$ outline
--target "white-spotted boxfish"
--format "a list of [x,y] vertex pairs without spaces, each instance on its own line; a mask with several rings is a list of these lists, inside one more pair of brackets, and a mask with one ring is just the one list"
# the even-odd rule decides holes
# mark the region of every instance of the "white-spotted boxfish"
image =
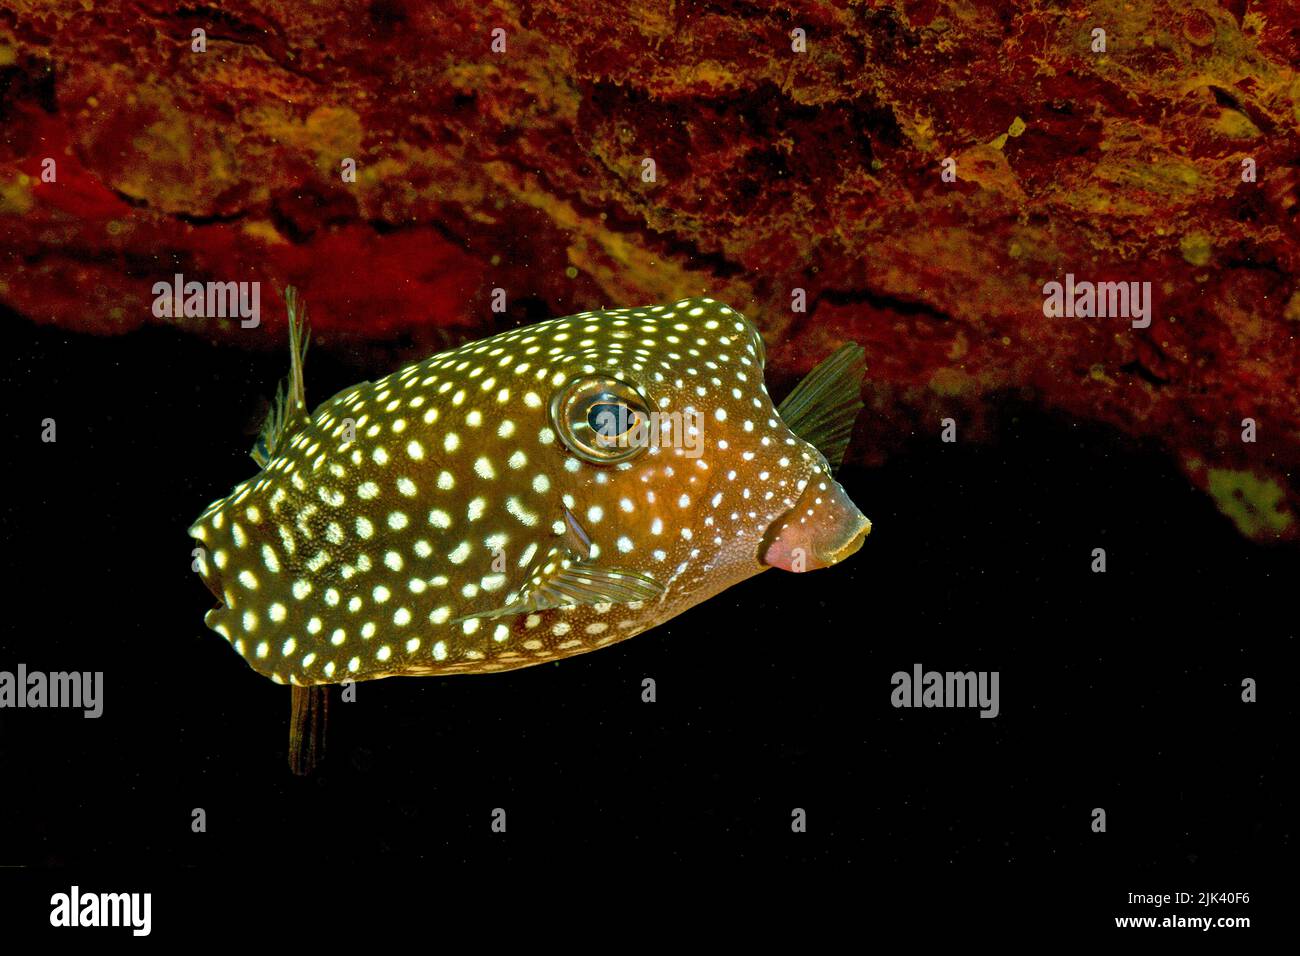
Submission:
[[586,312],[522,327],[452,349],[343,391],[308,414],[302,382],[303,322],[290,289],[291,374],[252,454],[263,470],[206,509],[188,531],[201,545],[200,573],[220,602],[205,618],[255,670],[274,681],[304,686],[400,676],[498,672],[581,654],[631,637],[772,566],[799,571],[831,565],[858,551],[871,525],[832,477],[862,406],[863,351],[856,345],[842,346],[775,408],[764,386],[764,343],[742,314],[711,298],[690,298],[667,305]]

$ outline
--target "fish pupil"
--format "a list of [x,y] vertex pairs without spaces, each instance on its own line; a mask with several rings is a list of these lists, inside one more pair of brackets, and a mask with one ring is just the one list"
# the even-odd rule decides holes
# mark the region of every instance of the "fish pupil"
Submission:
[[625,405],[606,402],[599,402],[592,405],[588,411],[587,420],[588,425],[596,434],[606,438],[615,438],[627,432],[631,426],[630,418],[631,410]]

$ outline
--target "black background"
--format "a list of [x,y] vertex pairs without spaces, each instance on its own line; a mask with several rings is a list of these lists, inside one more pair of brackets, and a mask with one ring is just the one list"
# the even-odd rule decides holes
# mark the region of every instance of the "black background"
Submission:
[[[213,599],[191,571],[187,523],[257,468],[246,455],[264,401],[287,366],[283,351],[222,349],[167,328],[102,340],[35,326],[6,315],[3,615],[0,668],[104,671],[104,716],[92,721],[70,711],[0,710],[0,859],[12,884],[164,889],[175,873],[220,883],[228,872],[267,880],[288,859],[354,887],[388,866],[436,869],[463,863],[696,865],[852,864],[860,878],[888,881],[905,871],[955,880],[996,913],[1015,909],[998,887],[1029,888],[1036,908],[1076,905],[1086,923],[1155,911],[1123,905],[1128,892],[1253,890],[1253,905],[1186,911],[1198,915],[1253,915],[1291,841],[1281,777],[1294,756],[1293,660],[1297,553],[1248,543],[1161,451],[1009,401],[997,408],[998,437],[982,446],[914,435],[885,467],[840,476],[875,527],[861,552],[843,565],[804,576],[768,571],[649,633],[591,654],[506,675],[363,682],[353,703],[332,702],[328,760],[312,778],[294,779],[285,763],[289,691],[254,674],[202,620]],[[1001,715],[988,721],[972,710],[894,710],[889,677],[919,662],[927,669],[1000,671]],[[307,363],[309,402],[388,371],[318,346]],[[1259,703],[1241,702],[1242,678],[1259,679]],[[1090,572],[1092,548],[1107,549],[1108,573]],[[57,419],[58,443],[39,441],[43,418]],[[508,833],[490,831],[492,808],[506,808]],[[791,833],[793,807],[807,810],[808,833]],[[1106,808],[1108,832],[1091,832],[1092,808]],[[642,678],[656,679],[658,702],[641,702]],[[207,811],[207,833],[191,832],[193,808]]]

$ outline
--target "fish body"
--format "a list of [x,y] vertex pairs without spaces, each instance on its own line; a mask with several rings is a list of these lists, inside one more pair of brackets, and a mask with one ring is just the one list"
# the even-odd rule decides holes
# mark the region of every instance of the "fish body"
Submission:
[[580,654],[629,638],[772,566],[801,571],[834,564],[858,549],[871,526],[833,479],[831,463],[806,436],[829,435],[836,464],[860,405],[861,364],[822,377],[791,411],[774,407],[763,381],[764,349],[758,331],[740,313],[709,297],[666,305],[587,312],[515,329],[415,362],[383,378],[346,388],[308,415],[302,401],[299,343],[287,399],[254,454],[264,470],[207,508],[189,530],[204,549],[199,573],[221,603],[205,618],[257,672],[281,684],[312,685],[389,677],[505,671]]

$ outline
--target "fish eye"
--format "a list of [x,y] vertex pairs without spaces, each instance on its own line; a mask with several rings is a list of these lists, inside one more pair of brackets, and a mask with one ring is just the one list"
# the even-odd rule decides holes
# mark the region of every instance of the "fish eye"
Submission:
[[636,388],[620,380],[607,377],[591,377],[574,380],[556,394],[551,406],[551,418],[556,431],[569,451],[581,459],[598,464],[613,464],[630,460],[643,452],[649,445],[648,424],[649,420],[648,403]]

